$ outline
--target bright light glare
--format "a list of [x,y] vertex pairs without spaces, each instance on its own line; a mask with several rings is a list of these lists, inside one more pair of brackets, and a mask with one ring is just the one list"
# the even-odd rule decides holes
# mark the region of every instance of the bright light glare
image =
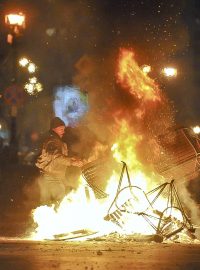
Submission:
[[29,95],[36,95],[43,90],[43,87],[41,83],[37,82],[37,78],[35,77],[29,79],[29,83],[26,83],[24,86],[24,88]]
[[194,128],[193,126],[193,132],[196,134],[200,134],[200,127],[199,126],[195,126]]
[[143,65],[145,66],[142,66],[142,71],[147,74],[147,73],[151,72],[151,66],[147,65]]
[[29,73],[34,73],[36,70],[36,65],[33,63],[29,63],[28,68]]
[[167,67],[163,69],[163,74],[167,77],[176,77],[177,75],[177,69],[172,67]]
[[32,84],[36,84],[37,82],[37,78],[35,77],[31,77],[33,78],[29,78],[29,82]]
[[25,15],[24,15],[21,13],[17,14],[9,14],[5,16],[5,20],[6,24],[13,25],[13,26],[17,25],[18,26],[23,26],[24,28],[25,24]]
[[43,87],[41,83],[37,83],[36,82],[35,87],[37,91],[37,92],[41,92],[43,89]]
[[29,62],[29,60],[28,59],[24,57],[25,58],[21,58],[19,61],[19,65],[23,67],[25,67]]
[[34,93],[34,84],[28,83],[26,83],[24,87],[28,94],[29,93],[31,95],[35,94]]

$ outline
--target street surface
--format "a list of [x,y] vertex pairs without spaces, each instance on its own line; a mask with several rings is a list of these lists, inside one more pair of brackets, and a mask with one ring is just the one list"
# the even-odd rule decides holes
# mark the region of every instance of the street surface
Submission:
[[102,269],[106,270],[131,269],[171,269],[192,270],[196,270],[200,269],[200,244],[182,244],[178,243],[172,244],[124,242],[87,241],[83,242],[49,242],[51,241],[38,242],[19,240],[13,240],[6,238],[0,238],[0,270],[49,270],[53,269],[66,270],[76,270],[80,269],[89,270]]

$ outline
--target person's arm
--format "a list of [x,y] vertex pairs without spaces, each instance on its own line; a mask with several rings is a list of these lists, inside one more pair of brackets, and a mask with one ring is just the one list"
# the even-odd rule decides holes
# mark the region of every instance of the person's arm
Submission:
[[53,162],[56,167],[60,167],[60,169],[64,167],[69,166],[74,166],[81,167],[82,165],[82,161],[75,158],[70,158],[65,155],[63,155],[62,150],[62,145],[53,141],[51,141],[47,144],[46,149],[46,151],[50,154],[54,155],[52,156],[54,157],[52,162]]

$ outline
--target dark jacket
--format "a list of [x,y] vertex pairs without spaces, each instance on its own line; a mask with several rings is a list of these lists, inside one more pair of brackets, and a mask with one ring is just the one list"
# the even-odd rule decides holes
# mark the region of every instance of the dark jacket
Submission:
[[68,151],[67,146],[55,132],[51,131],[47,137],[44,141],[41,154],[37,160],[36,162],[36,166],[45,174],[55,178],[61,179],[65,179],[67,167],[71,165],[71,160],[68,156]]

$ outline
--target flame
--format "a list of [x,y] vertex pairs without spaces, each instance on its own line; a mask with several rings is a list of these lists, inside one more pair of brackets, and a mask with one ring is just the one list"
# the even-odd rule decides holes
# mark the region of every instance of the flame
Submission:
[[[105,192],[110,196],[103,200],[97,200],[94,195],[93,191],[89,188],[89,199],[87,196],[85,190],[86,186],[83,178],[80,178],[80,185],[78,190],[72,192],[65,197],[56,211],[54,205],[50,206],[40,206],[33,211],[34,222],[38,224],[36,231],[32,236],[32,239],[54,239],[55,235],[64,233],[68,233],[83,229],[83,228],[94,232],[98,232],[98,235],[102,235],[117,231],[122,234],[138,233],[147,234],[153,233],[154,230],[148,225],[143,217],[137,214],[133,215],[127,212],[118,221],[123,223],[123,228],[117,227],[114,223],[103,220],[115,196],[117,189],[120,175],[115,170],[110,178]],[[133,200],[134,207],[131,211],[138,213],[144,211],[148,208],[149,203],[143,191],[152,186],[152,180],[144,173],[143,166],[138,159],[135,149],[136,145],[142,138],[142,136],[136,136],[130,132],[127,122],[122,121],[117,142],[112,146],[113,156],[118,162],[122,160],[126,161],[129,167],[130,171],[131,182],[134,187],[130,189],[126,188],[129,184],[127,175],[123,176],[121,189],[124,191],[119,194],[117,201],[118,208],[129,200]],[[164,201],[159,203],[159,210],[163,204],[164,206]],[[131,198],[134,192],[134,200]],[[115,207],[112,211],[117,211]]]
[[160,99],[158,92],[158,88],[155,84],[155,83],[148,75],[144,73],[140,67],[139,67],[134,58],[134,53],[132,50],[122,49],[121,48],[118,64],[117,79],[119,83],[133,95],[137,96],[140,99],[144,98],[146,100],[151,100],[155,101]]
[[56,211],[54,205],[50,206],[45,205],[37,208],[33,211],[33,216],[34,222],[38,224],[36,231],[32,234],[31,238],[36,240],[47,239],[54,239],[54,236],[58,234],[67,233],[78,230],[84,229],[96,231],[101,231],[102,234],[111,232],[113,229],[113,224],[111,229],[111,224],[110,224],[104,220],[105,212],[105,208],[108,207],[107,203],[99,204],[95,198],[94,194],[91,189],[89,192],[90,196],[87,198],[85,190],[85,186],[83,178],[80,178],[80,185],[78,191],[73,191],[64,198],[57,210]]
[[[153,188],[161,181],[161,177],[156,175],[153,171],[148,171],[138,158],[137,145],[144,140],[144,135],[140,134],[134,130],[133,126],[127,120],[119,120],[115,119],[116,131],[111,150],[114,158],[119,164],[121,161],[126,162],[129,170],[129,174],[124,174],[122,179],[119,171],[114,168],[112,175],[107,182],[107,186],[105,191],[109,196],[104,199],[96,199],[92,189],[86,183],[84,179],[80,176],[80,184],[78,189],[65,196],[57,210],[54,205],[50,206],[40,206],[33,211],[33,218],[38,227],[31,237],[34,239],[54,239],[56,234],[69,233],[82,229],[86,229],[98,234],[102,235],[117,231],[122,234],[138,233],[147,234],[155,233],[154,229],[148,225],[142,214],[137,214],[146,211],[151,215],[153,210],[149,203],[149,199],[145,193]],[[140,99],[152,102],[160,100],[159,90],[154,81],[147,76],[139,67],[134,59],[134,52],[122,49],[120,53],[117,76],[119,83],[133,95]],[[163,212],[166,208],[166,200],[162,198],[156,202],[156,210]],[[113,217],[117,217],[118,225],[122,224],[121,228],[112,221]],[[121,183],[120,191],[118,191],[119,179],[121,179]],[[155,219],[154,226],[158,225],[159,219]],[[115,205],[111,204],[116,199]],[[116,197],[116,192],[118,192],[117,200]],[[149,105],[144,102],[144,106]]]

